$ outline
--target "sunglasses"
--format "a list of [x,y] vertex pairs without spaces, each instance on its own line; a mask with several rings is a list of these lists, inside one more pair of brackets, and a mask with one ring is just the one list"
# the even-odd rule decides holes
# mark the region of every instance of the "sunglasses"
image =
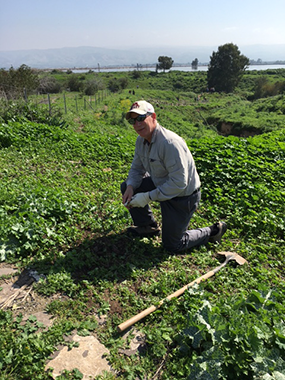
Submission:
[[152,114],[153,113],[147,113],[143,115],[139,115],[135,118],[132,118],[128,119],[128,122],[132,125],[133,125],[137,122],[135,121],[139,122],[143,122],[146,118]]

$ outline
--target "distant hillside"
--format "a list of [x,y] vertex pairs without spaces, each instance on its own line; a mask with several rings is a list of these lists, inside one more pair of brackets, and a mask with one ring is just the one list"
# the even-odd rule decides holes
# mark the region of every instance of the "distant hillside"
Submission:
[[[80,47],[68,48],[9,51],[0,51],[0,68],[4,68],[8,69],[12,66],[16,68],[23,64],[25,64],[33,68],[87,68],[85,67],[96,68],[98,64],[102,67],[107,66],[119,66],[143,64],[142,65],[157,63],[159,55],[171,56],[176,64],[190,63],[196,58],[202,63],[208,63],[213,51],[217,51],[218,47],[206,47],[190,46],[188,47],[162,47],[138,49],[126,50],[121,50],[92,47]],[[256,60],[260,59],[264,62],[281,61],[285,60],[285,45],[254,45],[250,46],[239,47],[240,51],[250,59]]]

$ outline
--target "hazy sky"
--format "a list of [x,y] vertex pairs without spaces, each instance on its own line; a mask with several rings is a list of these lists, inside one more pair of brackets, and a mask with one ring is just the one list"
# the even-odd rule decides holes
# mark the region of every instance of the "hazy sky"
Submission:
[[112,48],[120,48],[168,46],[218,46],[228,43],[233,43],[239,46],[258,44],[285,44],[285,0],[147,0],[141,1],[119,0],[86,0],[80,1],[68,0],[0,0],[0,50],[42,49],[68,47],[88,46]]

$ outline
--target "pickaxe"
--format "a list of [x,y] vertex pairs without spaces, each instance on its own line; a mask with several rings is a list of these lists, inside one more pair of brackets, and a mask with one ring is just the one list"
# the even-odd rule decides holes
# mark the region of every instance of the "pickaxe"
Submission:
[[236,261],[240,266],[248,262],[245,259],[236,253],[234,252],[220,252],[217,254],[225,256],[225,260],[222,264],[210,271],[193,281],[179,289],[159,302],[157,306],[153,305],[134,316],[122,323],[118,327],[118,331],[121,332],[133,325],[135,323],[139,321],[159,308],[166,300],[170,300],[175,297],[178,297],[184,293],[188,288],[205,280],[211,277],[216,274],[219,270],[227,265],[229,261]]

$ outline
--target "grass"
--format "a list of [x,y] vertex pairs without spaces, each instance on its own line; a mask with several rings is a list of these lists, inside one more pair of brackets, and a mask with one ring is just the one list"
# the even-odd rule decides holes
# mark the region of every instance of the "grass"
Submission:
[[[238,95],[207,95],[205,100],[196,101],[191,92],[179,93],[179,100],[174,92],[138,87],[135,97],[127,89],[118,94],[108,94],[104,100],[96,105],[95,113],[89,108],[64,112],[63,99],[59,96],[61,112],[56,111],[51,123],[43,123],[44,105],[38,107],[31,122],[24,107],[19,115],[6,118],[0,129],[0,169],[1,259],[18,265],[19,269],[31,267],[46,276],[36,286],[37,293],[47,297],[60,294],[62,298],[48,301],[47,311],[55,317],[55,324],[39,337],[37,322],[32,320],[22,325],[20,316],[14,317],[10,311],[1,311],[1,353],[0,357],[1,379],[50,379],[50,374],[44,372],[44,363],[60,342],[75,329],[82,335],[95,334],[110,351],[109,361],[117,374],[102,375],[99,379],[178,379],[193,378],[238,379],[277,378],[284,375],[284,293],[284,253],[285,137],[283,120],[279,126],[274,117],[270,127],[275,131],[244,139],[234,136],[224,137],[217,134],[217,123],[210,120],[218,113],[220,119],[237,109],[237,121],[244,125],[241,112],[253,122],[257,116],[253,109],[275,105],[274,115],[283,108],[282,98],[272,98],[250,103]],[[202,202],[191,222],[191,228],[207,226],[219,219],[227,221],[228,230],[220,246],[210,245],[172,256],[162,248],[160,238],[132,239],[123,232],[131,222],[128,212],[121,204],[120,185],[127,175],[133,156],[136,135],[122,116],[136,97],[148,99],[154,103],[161,124],[183,135],[193,154],[202,182]],[[249,261],[248,265],[236,266],[232,262],[211,279],[188,291],[178,299],[173,299],[134,326],[146,336],[143,352],[128,356],[120,352],[127,344],[116,328],[119,324],[220,264],[216,254],[221,251],[235,251]],[[160,223],[159,205],[153,203],[154,213]],[[77,372],[66,374],[66,378],[81,378]],[[105,316],[105,324],[99,324],[97,316]]]

